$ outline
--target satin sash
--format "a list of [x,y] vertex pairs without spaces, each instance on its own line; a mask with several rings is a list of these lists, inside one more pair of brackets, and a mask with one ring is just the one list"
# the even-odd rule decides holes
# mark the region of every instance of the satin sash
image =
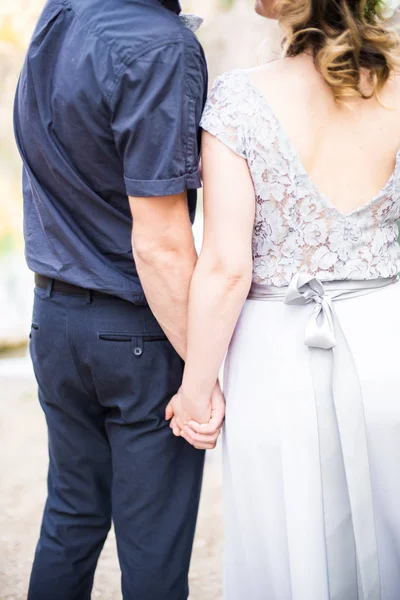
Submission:
[[252,300],[279,300],[290,306],[313,304],[305,332],[305,344],[309,347],[310,359],[317,414],[321,470],[329,593],[330,600],[381,600],[379,566],[365,420],[362,392],[353,356],[334,309],[334,301],[372,292],[397,282],[398,277],[365,281],[344,281],[323,283],[316,278],[307,274],[296,274],[287,289],[253,284],[249,296]]

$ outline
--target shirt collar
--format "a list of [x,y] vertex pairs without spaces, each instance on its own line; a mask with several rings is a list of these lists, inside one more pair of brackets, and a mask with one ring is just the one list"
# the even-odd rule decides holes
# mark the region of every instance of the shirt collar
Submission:
[[180,16],[181,19],[185,26],[189,28],[191,31],[195,32],[199,29],[202,24],[204,20],[196,15],[192,14],[181,14],[182,9],[179,0],[159,0],[163,6]]

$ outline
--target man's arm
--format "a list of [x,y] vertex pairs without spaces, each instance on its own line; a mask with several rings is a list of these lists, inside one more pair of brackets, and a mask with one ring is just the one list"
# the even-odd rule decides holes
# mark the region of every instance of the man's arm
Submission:
[[148,301],[157,319],[179,354],[184,358],[186,345],[186,315],[189,284],[197,258],[190,223],[186,189],[193,190],[201,186],[199,170],[199,126],[207,83],[207,71],[204,56],[196,37],[179,23],[174,31],[170,32],[171,40],[161,45],[155,42],[152,48],[119,73],[111,104],[113,133],[118,151],[123,161],[124,179],[133,219],[132,246],[136,267]]
[[197,259],[187,204],[186,193],[154,198],[129,197],[133,219],[132,246],[136,266],[147,300],[154,315],[174,347],[184,360],[186,356],[187,319],[188,300],[190,283]]

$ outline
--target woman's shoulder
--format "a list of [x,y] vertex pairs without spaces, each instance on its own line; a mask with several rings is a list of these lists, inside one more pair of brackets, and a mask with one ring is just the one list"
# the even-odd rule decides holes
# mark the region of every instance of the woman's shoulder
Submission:
[[250,105],[259,100],[259,93],[268,80],[267,73],[273,77],[274,67],[271,63],[265,66],[248,69],[241,69],[237,68],[223,73],[216,77],[210,90],[209,97],[209,102],[223,101],[227,105],[231,106]]
[[268,119],[269,114],[267,101],[262,93],[263,85],[258,85],[262,80],[265,85],[267,72],[273,74],[277,67],[273,62],[266,65],[251,69],[235,69],[227,71],[216,78],[210,90],[202,121],[204,126],[212,118],[219,115],[224,119],[228,119],[231,126],[239,124],[247,129],[255,122],[259,122],[259,118]]
[[278,67],[277,63],[282,61],[274,61],[261,66],[246,69],[240,68],[231,69],[217,76],[214,81],[213,87],[218,86],[240,86],[240,84],[245,85],[250,81],[256,81],[265,79],[266,76],[271,75],[273,76]]
[[224,73],[216,78],[211,88],[201,121],[201,128],[216,137],[235,153],[244,158],[246,157],[246,132],[252,119],[257,113],[250,86],[248,77],[245,71],[241,69],[236,69]]
[[225,72],[221,74],[216,77],[211,88],[211,92],[217,89],[222,89],[226,88],[236,90],[242,89],[246,83],[246,79],[248,79],[247,71],[237,68]]
[[216,111],[220,110],[239,113],[241,112],[241,107],[244,107],[249,101],[249,91],[250,83],[246,71],[239,69],[235,69],[226,72],[216,77],[210,89],[206,106],[205,112],[210,111]]
[[247,76],[253,86],[259,90],[265,97],[276,96],[278,100],[280,96],[291,98],[315,85],[318,76],[315,72],[315,69],[310,65],[308,60],[287,58],[280,58],[254,68],[247,70]]

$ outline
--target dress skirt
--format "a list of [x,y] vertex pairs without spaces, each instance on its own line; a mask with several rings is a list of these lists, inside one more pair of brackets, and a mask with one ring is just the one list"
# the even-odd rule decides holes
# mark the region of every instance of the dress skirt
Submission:
[[[317,412],[315,387],[310,358],[310,349],[305,343],[305,331],[314,307],[310,304],[287,305],[282,301],[265,302],[251,299],[246,301],[236,328],[226,361],[224,380],[227,409],[223,440],[224,466],[225,540],[224,569],[224,600],[335,600],[330,587],[321,454],[321,429]],[[370,476],[371,500],[375,529],[380,585],[379,595],[373,592],[370,597],[391,600],[400,600],[400,283],[344,299],[334,303],[335,314],[351,352],[361,388]],[[351,405],[353,398],[350,392],[346,401]],[[360,591],[357,599],[367,600]]]

